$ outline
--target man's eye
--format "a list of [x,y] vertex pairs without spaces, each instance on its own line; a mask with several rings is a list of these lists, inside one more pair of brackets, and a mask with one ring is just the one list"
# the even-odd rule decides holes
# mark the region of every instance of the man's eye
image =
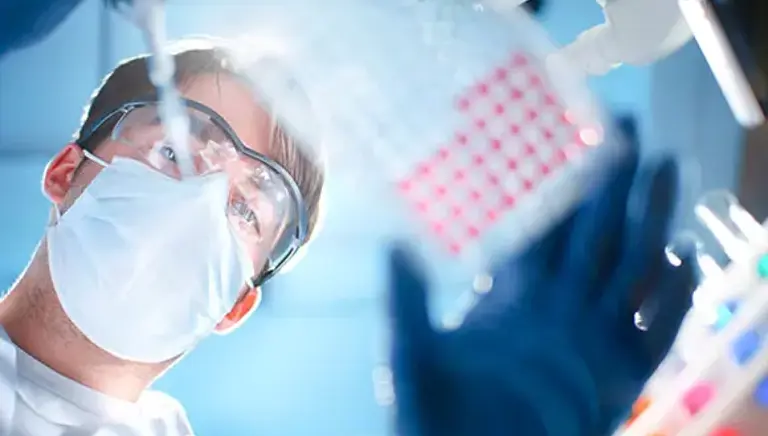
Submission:
[[169,145],[164,145],[160,147],[159,151],[162,156],[166,159],[174,163],[176,163],[176,157],[175,152],[172,147],[168,146]]
[[244,221],[248,224],[255,230],[257,234],[261,235],[261,228],[258,217],[244,201],[237,201],[232,204],[232,208],[235,213]]

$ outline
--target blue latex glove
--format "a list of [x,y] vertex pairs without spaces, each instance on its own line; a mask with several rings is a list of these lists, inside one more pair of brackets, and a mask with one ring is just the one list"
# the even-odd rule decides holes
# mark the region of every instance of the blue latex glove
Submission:
[[[591,436],[611,434],[628,412],[651,374],[666,355],[689,308],[696,279],[696,269],[691,250],[681,254],[683,262],[678,268],[669,264],[664,251],[677,193],[677,163],[668,159],[638,169],[638,155],[634,150],[576,212],[523,253],[499,265],[492,290],[467,314],[464,324],[457,330],[442,333],[433,329],[427,316],[425,279],[408,253],[396,248],[391,257],[391,313],[393,333],[392,365],[397,403],[397,428],[401,436],[469,436],[514,435]],[[646,315],[647,332],[636,329],[633,315],[639,309]]]
[[[27,47],[41,41],[51,33],[81,4],[83,0],[0,0],[0,59],[12,51]],[[122,4],[132,4],[132,0],[104,0],[105,5],[115,8]]]

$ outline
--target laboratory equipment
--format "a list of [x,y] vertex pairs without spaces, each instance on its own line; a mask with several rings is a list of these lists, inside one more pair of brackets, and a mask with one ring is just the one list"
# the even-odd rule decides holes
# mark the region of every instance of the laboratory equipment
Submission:
[[605,17],[605,22],[586,30],[573,41],[557,53],[579,68],[590,74],[601,75],[622,64],[639,65],[647,65],[665,57],[677,50],[690,40],[692,35],[678,4],[678,0],[596,0],[602,9]]
[[[559,60],[547,58],[554,50],[545,33],[522,9],[501,0],[477,3],[430,1],[377,3],[333,0],[309,11],[291,10],[291,25],[279,32],[272,26],[272,40],[280,41],[283,53],[278,57],[315,103],[328,159],[331,186],[354,187],[352,195],[375,195],[379,203],[370,212],[370,222],[392,219],[394,236],[415,241],[438,276],[446,276],[446,265],[464,278],[458,286],[468,288],[498,252],[506,255],[521,248],[556,221],[583,195],[593,177],[620,155],[623,144],[587,88],[583,77]],[[305,118],[291,113],[283,80],[264,80],[260,71],[252,73],[264,99],[291,132],[299,137],[307,135]],[[267,29],[249,32],[240,39],[241,51],[247,51],[248,43],[267,33]]]
[[603,10],[605,22],[584,31],[572,42],[554,54],[589,74],[602,75],[623,64],[639,66],[651,64],[677,51],[694,37],[701,49],[737,121],[745,127],[752,128],[765,123],[766,90],[768,85],[763,53],[765,35],[762,30],[768,10],[761,1],[724,0],[596,0]]
[[695,207],[696,217],[714,237],[731,262],[724,269],[709,252],[715,252],[714,247],[706,250],[702,244],[698,256],[704,279],[694,294],[694,307],[687,317],[671,353],[646,386],[644,394],[637,402],[630,419],[616,434],[623,436],[674,435],[687,436],[717,435],[748,436],[764,436],[768,415],[768,350],[765,346],[768,322],[768,230],[743,209],[732,195],[723,191],[706,194]]
[[750,129],[765,123],[766,103],[768,99],[768,67],[765,63],[765,34],[763,30],[768,14],[765,2],[758,1],[712,0],[680,0],[680,7],[733,113],[740,124]]

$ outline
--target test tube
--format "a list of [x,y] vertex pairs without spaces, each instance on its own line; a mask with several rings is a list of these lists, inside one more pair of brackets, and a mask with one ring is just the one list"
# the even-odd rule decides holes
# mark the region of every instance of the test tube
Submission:
[[726,191],[721,190],[705,194],[695,207],[695,215],[704,227],[708,229],[722,247],[728,257],[735,262],[744,262],[751,258],[754,253],[753,247],[766,244],[768,240],[768,233],[747,211],[742,208],[734,195]]

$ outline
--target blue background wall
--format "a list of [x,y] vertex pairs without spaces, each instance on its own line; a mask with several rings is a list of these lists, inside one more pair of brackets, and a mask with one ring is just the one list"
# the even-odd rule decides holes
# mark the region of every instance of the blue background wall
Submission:
[[[376,436],[386,434],[386,411],[375,403],[373,369],[381,355],[382,321],[379,304],[384,276],[383,232],[375,235],[365,228],[371,224],[362,211],[370,199],[337,195],[332,198],[324,232],[301,265],[273,285],[268,303],[242,328],[232,335],[207,341],[159,382],[157,387],[171,392],[185,404],[200,435],[299,435]],[[0,230],[4,248],[0,252],[0,279],[9,285],[23,267],[42,233],[48,214],[48,203],[39,190],[40,174],[51,155],[67,142],[78,123],[83,105],[98,82],[117,60],[142,51],[140,39],[120,18],[103,12],[98,0],[89,0],[46,42],[0,61],[0,201],[5,207],[0,219]],[[617,112],[634,114],[640,122],[643,144],[650,151],[673,150],[695,159],[706,176],[689,195],[689,202],[702,188],[734,187],[739,165],[741,136],[696,46],[691,45],[672,57],[650,68],[625,67],[592,82],[593,87],[609,108]],[[232,20],[245,23],[244,2],[170,1],[169,26],[171,36],[220,30],[227,35]],[[566,42],[603,18],[592,0],[552,0],[542,20],[557,42]]]

